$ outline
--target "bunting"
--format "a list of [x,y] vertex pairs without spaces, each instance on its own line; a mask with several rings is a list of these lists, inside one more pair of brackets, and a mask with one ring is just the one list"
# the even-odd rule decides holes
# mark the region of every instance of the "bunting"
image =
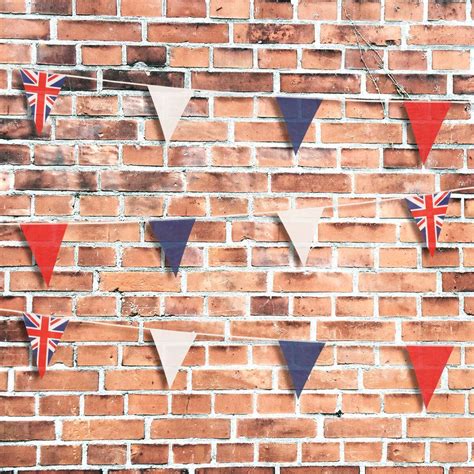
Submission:
[[450,102],[443,102],[405,101],[404,105],[409,118],[423,165],[426,161],[443,122],[451,105]]
[[28,243],[45,282],[47,286],[49,286],[63,238],[67,228],[67,224],[27,224],[21,223],[20,227]]
[[313,119],[322,101],[320,99],[285,97],[275,97],[282,113],[293,148],[295,155],[297,154],[301,144]]
[[406,198],[409,209],[418,226],[419,230],[421,231],[430,253],[432,257],[435,251],[447,211],[451,193],[449,192],[439,192],[441,193],[426,195],[415,195]]
[[427,408],[438,383],[442,373],[453,350],[453,346],[407,346],[406,348],[409,354],[415,373],[422,396],[425,407]]
[[316,342],[296,341],[281,340],[279,342],[281,350],[286,360],[288,369],[290,374],[297,397],[299,398],[314,366],[321,352],[325,345],[325,343]]
[[42,133],[43,128],[64,83],[66,76],[59,74],[51,74],[42,71],[36,72],[23,69],[20,72],[29,105],[32,111],[35,125],[38,134]]
[[318,223],[324,210],[323,206],[318,208],[310,208],[282,211],[278,213],[278,215],[285,228],[298,255],[303,265],[306,265],[310,250],[317,238]]
[[178,372],[181,367],[186,356],[196,337],[196,333],[192,332],[176,331],[154,329],[150,329],[155,345],[157,349],[169,388],[171,388]]
[[31,313],[23,313],[23,319],[25,326],[31,345],[33,357],[36,363],[40,377],[43,377],[61,338],[68,324],[68,318],[52,317]]
[[193,94],[193,89],[166,87],[153,85],[149,85],[148,88],[158,116],[163,133],[166,142],[169,142],[186,107]]
[[[28,313],[7,309],[0,309],[3,311],[21,314],[31,344],[33,357],[38,368],[39,375],[43,377],[54,353],[67,327],[69,319],[64,317],[47,316],[33,313]],[[424,405],[428,407],[439,380],[453,350],[454,346],[420,346],[406,346],[422,396]],[[215,337],[219,334],[213,334],[147,328],[151,334],[158,353],[168,386],[172,387],[178,372],[198,334]],[[325,346],[324,342],[280,340],[279,345],[286,362],[296,395],[299,399],[313,368]],[[118,324],[88,321],[89,324],[124,327]],[[261,340],[270,340],[263,336]],[[243,335],[240,339],[247,338]]]
[[195,219],[186,219],[168,220],[164,219],[149,222],[155,236],[158,240],[165,254],[166,260],[171,267],[175,276],[177,275],[180,265],[190,234],[195,222]]

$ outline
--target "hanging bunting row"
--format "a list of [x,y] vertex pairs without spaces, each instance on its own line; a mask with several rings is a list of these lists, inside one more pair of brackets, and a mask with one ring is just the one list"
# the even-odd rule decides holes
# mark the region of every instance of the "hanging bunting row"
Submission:
[[[23,313],[23,319],[28,337],[31,344],[32,354],[40,377],[44,376],[56,349],[68,325],[69,318],[49,316],[31,313]],[[444,369],[453,350],[453,346],[405,346],[410,357],[425,407],[428,406]],[[194,332],[148,329],[151,334],[159,356],[168,387],[171,389],[175,379],[183,364],[185,358],[199,333]],[[318,359],[325,346],[325,342],[278,340],[279,345],[287,366],[296,396],[299,398]],[[124,327],[112,323],[86,322],[92,324]],[[131,326],[130,329],[138,329]],[[270,339],[262,338],[262,341]]]
[[[44,71],[33,71],[22,69],[20,73],[37,132],[41,133],[45,123],[52,110],[54,104],[68,75],[55,74]],[[423,165],[426,161],[450,106],[450,102],[428,101],[403,101],[409,119]],[[146,85],[150,94],[158,116],[165,140],[169,142],[186,107],[194,92],[193,89]],[[321,104],[322,99],[278,96],[276,100],[280,108],[295,155],[297,154],[309,127]]]
[[[61,223],[21,223],[20,227],[35,259],[37,265],[47,286],[49,286],[61,245],[67,229],[67,224]],[[433,256],[438,245],[440,235],[451,195],[450,190],[438,193],[425,195],[413,195],[405,198],[408,208],[418,227],[431,256]],[[318,207],[279,211],[278,215],[302,264],[306,265],[310,250],[318,240],[317,231],[319,222],[325,207]],[[184,219],[169,219],[153,220],[149,222],[154,235],[163,250],[166,262],[177,277],[184,252],[196,219],[192,218]]]

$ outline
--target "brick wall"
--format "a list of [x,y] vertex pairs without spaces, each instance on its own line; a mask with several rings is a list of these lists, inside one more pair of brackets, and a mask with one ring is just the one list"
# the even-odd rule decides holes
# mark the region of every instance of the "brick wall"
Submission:
[[[213,473],[472,474],[473,398],[474,265],[473,236],[474,201],[457,196],[452,201],[442,235],[443,249],[430,259],[402,202],[327,210],[319,229],[320,244],[312,250],[307,268],[299,266],[282,227],[270,211],[295,206],[335,205],[370,198],[474,185],[474,123],[469,101],[474,91],[472,75],[474,31],[471,1],[345,0],[0,0],[0,210],[2,222],[41,220],[94,221],[121,220],[121,225],[70,225],[50,289],[45,288],[17,227],[0,225],[1,307],[166,328],[244,335],[329,341],[299,401],[294,397],[279,349],[273,344],[202,338],[193,346],[171,392],[167,388],[148,332],[71,323],[51,368],[41,381],[35,374],[24,330],[17,317],[0,316],[0,466],[6,469],[119,470],[153,468],[156,473]],[[388,69],[412,97],[457,98],[468,102],[453,104],[425,169],[421,167],[401,102],[344,102],[344,96],[377,97],[377,90],[364,69],[355,34],[343,8],[382,57],[385,71],[378,68],[373,52],[362,55],[384,97],[395,97]],[[17,68],[34,66],[98,78],[98,82],[69,78],[47,127],[39,138],[28,115]],[[149,95],[137,88],[104,84],[102,78],[218,90],[195,93],[169,147],[165,147]],[[403,347],[404,343],[448,342],[456,346],[428,411],[424,409]],[[296,159],[289,150],[283,124],[272,96],[276,93],[313,93],[325,99]],[[145,221],[152,216],[194,216],[198,218],[177,279],[167,269]],[[246,215],[239,218],[214,217],[235,213]]]

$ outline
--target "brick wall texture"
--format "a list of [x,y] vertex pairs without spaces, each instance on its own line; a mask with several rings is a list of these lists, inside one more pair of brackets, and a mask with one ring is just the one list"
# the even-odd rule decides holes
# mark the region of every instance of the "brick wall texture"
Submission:
[[[312,250],[307,267],[301,267],[273,210],[354,202],[363,198],[394,197],[474,185],[474,120],[469,102],[474,92],[474,12],[470,1],[389,0],[0,0],[0,307],[76,316],[83,320],[117,321],[138,326],[140,331],[71,323],[44,379],[38,379],[20,317],[0,315],[0,466],[5,470],[126,471],[162,473],[403,474],[472,474],[474,330],[474,202],[468,194],[453,197],[442,233],[442,248],[430,259],[402,201],[326,210],[319,228],[319,244]],[[413,98],[453,98],[466,101],[453,104],[424,170],[421,165],[404,109],[387,74],[391,73]],[[29,118],[18,69],[22,67],[69,72],[98,80],[68,79],[42,135],[38,137]],[[71,221],[50,288],[44,285],[15,221]],[[103,78],[209,90],[195,93],[169,146],[165,146],[149,94],[136,86],[104,84]],[[232,335],[328,341],[301,397],[297,400],[277,344],[231,340]],[[428,410],[423,407],[403,344],[445,343],[456,346]],[[167,389],[158,357],[145,326],[222,333],[227,338],[200,337],[189,353],[171,391]],[[177,279],[170,272],[146,222],[151,217],[190,216],[198,218]],[[308,93],[325,99],[296,158],[290,150],[283,121],[272,95]],[[384,62],[381,69],[373,52],[361,52],[347,13]],[[378,87],[385,103],[345,101],[345,97],[377,98]],[[377,88],[364,70],[363,61],[371,69]]]

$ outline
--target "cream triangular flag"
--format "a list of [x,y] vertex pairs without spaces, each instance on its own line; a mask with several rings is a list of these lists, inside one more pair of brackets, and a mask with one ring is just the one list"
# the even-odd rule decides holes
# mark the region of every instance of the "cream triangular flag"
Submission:
[[179,369],[180,369],[187,354],[196,337],[196,333],[193,332],[175,331],[155,329],[150,329],[155,345],[157,349],[169,388],[171,388]]
[[170,140],[181,117],[189,101],[193,94],[193,90],[186,88],[176,88],[152,85],[148,86],[160,123],[166,142]]
[[316,208],[311,208],[283,211],[278,213],[279,217],[282,222],[303,265],[305,265],[311,248],[315,240],[317,240],[317,224],[324,210],[323,206]]

